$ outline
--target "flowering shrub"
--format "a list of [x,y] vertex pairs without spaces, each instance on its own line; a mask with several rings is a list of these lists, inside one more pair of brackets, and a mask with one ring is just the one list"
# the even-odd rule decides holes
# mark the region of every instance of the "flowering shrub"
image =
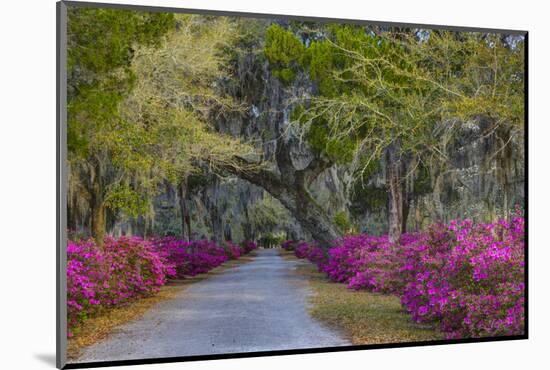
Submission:
[[437,323],[449,338],[475,337],[522,334],[524,329],[524,218],[516,217],[510,223],[503,220],[490,224],[474,225],[469,219],[462,222],[451,222],[444,231],[437,233],[438,240],[428,239],[425,247],[418,246],[419,251],[408,267],[416,273],[413,280],[405,287],[401,300],[416,321]]
[[404,234],[399,244],[389,243],[387,236],[372,236],[364,234],[343,237],[326,253],[320,248],[302,241],[296,246],[295,253],[297,257],[310,259],[335,282],[345,283],[351,289],[363,289],[375,292],[390,293],[400,296],[402,304],[412,315],[413,320],[435,324],[450,338],[523,334],[524,309],[524,218],[517,216],[510,223],[503,220],[490,224],[474,224],[469,219],[461,222],[454,221],[447,225],[434,225],[425,232]]
[[283,243],[287,250],[294,250],[294,254],[299,258],[306,258],[313,263],[317,265],[319,271],[323,271],[324,267],[328,261],[328,256],[324,250],[314,243],[312,244],[303,241],[294,243],[295,242],[287,241]]
[[248,240],[243,242],[241,247],[243,250],[245,254],[250,252],[258,248],[257,244],[253,241]]
[[230,241],[226,242],[225,248],[217,244],[213,241],[205,240],[185,241],[176,239],[172,237],[166,237],[156,241],[157,249],[161,255],[166,256],[167,260],[176,266],[176,276],[180,278],[187,276],[194,276],[198,274],[207,272],[225,262],[229,259],[237,259],[241,256],[257,248],[256,242],[251,241],[244,241],[241,246]]
[[67,248],[67,296],[68,322],[69,328],[73,327],[83,320],[92,313],[103,307],[107,307],[126,302],[138,297],[152,294],[158,291],[158,288],[166,282],[166,278],[175,275],[175,266],[157,253],[153,244],[140,238],[134,237],[122,237],[118,239],[107,237],[101,250],[91,239],[76,244],[70,241]]
[[295,244],[293,240],[286,240],[281,243],[281,248],[288,251],[293,251],[295,247]]
[[310,244],[302,241],[297,243],[294,250],[296,257],[301,258],[308,258],[309,254],[312,252],[315,247],[315,245],[314,244]]
[[244,249],[240,246],[230,241],[226,242],[226,254],[229,259],[238,259],[243,253],[244,255]]
[[346,283],[350,289],[366,289],[376,292],[395,293],[403,283],[398,273],[399,269],[399,261],[398,248],[389,242],[387,236],[378,237],[361,234],[363,235],[350,236],[344,237],[336,247],[332,248],[329,252],[329,261],[325,267],[324,270],[333,281]]
[[75,328],[89,316],[103,308],[125,303],[137,298],[156,293],[160,286],[164,285],[168,278],[191,276],[206,272],[218,266],[229,259],[236,259],[258,247],[251,241],[244,242],[242,246],[228,242],[225,248],[212,241],[202,240],[188,242],[171,237],[149,240],[138,237],[122,237],[117,239],[106,237],[103,248],[98,247],[93,240],[84,240],[77,242],[69,242],[67,249],[67,300],[69,337]]
[[241,256],[245,254],[249,253],[253,250],[257,249],[257,244],[253,241],[245,241],[240,245],[234,243],[230,241],[226,241],[226,253],[229,259],[237,259]]

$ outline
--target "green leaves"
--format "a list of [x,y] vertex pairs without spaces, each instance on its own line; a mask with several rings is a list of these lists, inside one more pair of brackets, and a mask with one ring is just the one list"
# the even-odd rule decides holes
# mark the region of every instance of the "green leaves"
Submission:
[[332,45],[327,42],[321,41],[313,41],[308,50],[306,59],[310,78],[317,83],[321,94],[325,96],[334,96],[338,91],[340,87],[340,81],[334,78],[336,58],[335,50]]
[[[72,185],[69,189],[69,198],[91,203],[90,208],[96,207],[95,212],[102,212],[104,206],[116,212],[121,211],[131,218],[148,211],[148,197],[154,190],[150,180],[154,158],[150,133],[145,126],[126,120],[120,109],[136,85],[136,75],[131,67],[135,51],[140,45],[159,46],[164,34],[174,27],[174,16],[170,14],[129,11],[110,9],[68,7],[68,82],[68,130],[67,135]],[[92,204],[93,199],[103,199],[103,204]],[[101,230],[93,230],[98,233],[95,237],[102,238]]]
[[127,185],[117,185],[109,190],[105,199],[105,206],[114,211],[122,211],[126,216],[135,217],[146,213],[148,209],[148,199],[143,194],[133,189]]
[[133,51],[135,44],[158,45],[162,36],[175,25],[173,14],[165,13],[153,13],[124,10],[69,7],[68,38],[68,59],[69,75],[73,75],[79,71],[100,74],[110,72],[117,68],[130,65]]
[[68,22],[68,147],[72,155],[85,159],[89,156],[99,153],[109,148],[108,141],[120,128],[121,117],[119,111],[119,105],[128,95],[135,85],[136,77],[130,67],[134,51],[138,44],[151,45],[158,45],[162,36],[174,26],[174,18],[172,14],[129,11],[110,9],[101,9],[69,7]]
[[278,77],[286,84],[290,83],[299,69],[307,73],[318,89],[319,95],[309,100],[307,110],[301,104],[300,111],[294,110],[292,115],[293,121],[298,122],[306,129],[308,138],[313,149],[326,155],[337,163],[349,163],[356,154],[359,143],[372,135],[372,127],[377,127],[378,131],[391,124],[392,114],[388,114],[387,109],[395,109],[396,97],[388,87],[392,84],[401,90],[405,82],[403,76],[396,73],[393,63],[380,57],[385,53],[395,59],[401,49],[386,40],[367,32],[362,27],[349,25],[327,25],[315,34],[309,34],[309,46],[305,47],[297,36],[277,25],[273,25],[268,29],[264,51],[270,62],[274,76]]
[[266,38],[264,52],[270,62],[271,63],[278,66],[288,66],[294,63],[299,64],[304,55],[305,48],[301,41],[290,31],[288,31],[276,24],[272,24],[266,31]]
[[319,153],[323,153],[335,163],[342,164],[350,162],[353,158],[358,143],[352,137],[343,135],[334,137],[330,135],[329,128],[327,124],[321,120],[319,120],[309,126],[309,129],[306,135],[312,148]]
[[481,116],[488,117],[498,125],[505,123],[520,128],[523,122],[523,39],[507,40],[502,35],[402,29],[392,29],[375,33],[361,25],[324,25],[314,33],[302,32],[300,28],[293,27],[295,34],[308,35],[304,45],[294,33],[279,26],[271,26],[266,39],[265,52],[272,66],[273,74],[287,84],[298,71],[306,72],[317,88],[318,94],[301,102],[291,115],[292,120],[306,130],[311,146],[339,163],[345,163],[363,155],[374,156],[374,160],[380,159],[384,148],[391,140],[400,139],[401,151],[418,157],[439,155],[445,148],[437,148],[443,141],[434,134],[441,123],[447,120],[475,121]]
[[356,232],[355,227],[349,219],[348,214],[344,211],[339,211],[334,215],[333,220],[334,224],[340,229],[340,231],[346,234],[349,234],[353,232]]
[[272,67],[273,75],[278,78],[286,85],[292,83],[305,55],[305,47],[302,43],[291,31],[287,31],[277,24],[273,24],[267,28],[264,52]]
[[275,227],[283,227],[285,223],[291,222],[289,219],[288,211],[282,206],[280,202],[270,196],[265,196],[262,200],[255,203],[248,208],[248,219],[253,229],[259,232],[270,232]]
[[279,79],[286,85],[288,85],[294,81],[296,74],[291,68],[284,68],[282,69],[273,71],[273,76]]

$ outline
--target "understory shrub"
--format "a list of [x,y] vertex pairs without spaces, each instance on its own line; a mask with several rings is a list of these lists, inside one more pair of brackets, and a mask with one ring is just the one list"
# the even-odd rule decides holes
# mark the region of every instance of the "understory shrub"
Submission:
[[491,224],[473,224],[469,219],[462,222],[452,222],[442,231],[435,233],[437,239],[430,239],[418,246],[419,251],[406,267],[415,272],[415,276],[406,286],[401,298],[402,303],[413,316],[414,321],[436,323],[446,333],[448,338],[476,337],[506,335],[518,335],[524,332],[525,275],[524,268],[524,218],[516,217],[510,222],[502,220]]
[[256,243],[253,241],[248,240],[243,242],[242,241],[241,247],[243,250],[245,254],[250,252],[258,248],[257,243]]
[[258,247],[253,241],[246,241],[239,245],[229,242],[223,247],[210,240],[183,241],[172,237],[159,238],[150,240],[137,237],[122,237],[118,238],[106,237],[102,249],[92,239],[75,242],[69,241],[67,249],[67,289],[68,335],[72,336],[74,331],[85,319],[103,309],[129,302],[135,299],[156,293],[168,278],[182,278],[207,272],[230,259],[236,259]]
[[226,243],[226,254],[229,259],[234,260],[232,259],[237,259],[242,255],[245,253],[243,248],[237,244],[234,243],[230,241],[229,241],[227,242]]
[[229,259],[229,255],[224,248],[213,241],[205,240],[186,241],[168,237],[156,241],[156,247],[159,253],[165,256],[167,260],[175,265],[176,271],[176,277],[183,278],[186,276],[194,276],[198,274],[207,272],[223,263]]
[[297,257],[309,259],[334,282],[344,283],[351,289],[394,294],[400,297],[403,307],[411,314],[414,321],[433,324],[442,330],[448,338],[456,338],[522,334],[524,330],[524,306],[525,300],[524,267],[524,217],[516,216],[509,222],[502,220],[487,224],[474,224],[471,220],[453,221],[446,225],[434,225],[424,232],[404,234],[399,243],[390,243],[387,236],[374,236],[363,234],[343,237],[326,251],[313,244],[301,242],[296,245],[295,253]]
[[[102,308],[124,303],[141,296],[145,296],[155,293],[165,283],[167,278],[175,275],[175,265],[167,260],[164,256],[158,254],[154,244],[149,241],[136,237],[122,237],[118,239],[106,237],[103,248],[98,247],[92,240],[85,240],[78,243],[69,242],[67,249],[67,295],[68,325],[70,330],[84,320],[91,314]],[[73,333],[69,330],[69,337]]]
[[295,247],[295,242],[292,240],[286,240],[281,243],[281,248],[288,251],[294,251]]

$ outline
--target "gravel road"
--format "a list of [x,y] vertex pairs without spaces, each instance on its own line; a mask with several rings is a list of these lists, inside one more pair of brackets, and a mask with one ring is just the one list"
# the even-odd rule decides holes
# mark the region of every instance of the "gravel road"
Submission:
[[139,319],[125,324],[105,340],[83,350],[77,362],[105,361],[199,355],[338,346],[351,344],[338,334],[311,318],[307,311],[307,295],[311,294],[306,280],[293,272],[302,261],[290,261],[282,258],[275,249],[261,249],[256,251],[251,261],[228,269],[211,277],[197,282],[182,290],[175,298],[157,304]]

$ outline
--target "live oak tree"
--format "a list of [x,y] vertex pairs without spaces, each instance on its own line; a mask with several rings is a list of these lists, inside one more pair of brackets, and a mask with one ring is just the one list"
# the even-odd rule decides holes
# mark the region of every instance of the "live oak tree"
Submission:
[[[195,180],[201,178],[201,172],[209,172],[228,164],[240,167],[232,158],[238,154],[242,156],[254,155],[253,147],[242,143],[237,139],[219,133],[212,129],[212,122],[217,115],[227,112],[238,112],[243,109],[242,105],[230,98],[222,95],[215,85],[226,73],[225,68],[227,55],[222,52],[235,36],[236,24],[227,18],[205,18],[200,16],[178,15],[176,19],[177,29],[169,34],[160,47],[142,47],[136,52],[132,67],[138,77],[136,85],[127,103],[126,111],[131,119],[153,128],[158,136],[156,140],[165,178],[177,187],[182,217],[182,237],[189,240],[191,233],[189,207],[187,202]],[[246,169],[256,165],[242,167]]]
[[212,168],[232,162],[235,154],[245,155],[253,149],[235,139],[217,133],[209,128],[209,114],[212,106],[228,109],[239,109],[232,102],[217,95],[211,83],[220,76],[222,61],[218,57],[218,44],[231,35],[230,26],[224,19],[206,20],[192,16],[174,16],[161,13],[143,13],[114,10],[74,9],[69,16],[69,115],[68,134],[70,177],[70,197],[76,203],[85,203],[91,211],[91,233],[98,243],[102,244],[106,228],[106,209],[131,218],[150,212],[152,199],[159,191],[159,186],[164,180],[179,185],[183,220],[187,216],[185,210],[185,195],[188,176],[205,166]]
[[[181,15],[102,9],[70,8],[68,26],[68,87],[69,227],[90,226],[92,236],[101,244],[109,221],[152,214],[152,199],[161,192],[160,186],[168,181],[179,190],[183,238],[191,237],[188,200],[196,179],[204,174],[220,176],[230,173],[263,188],[281,203],[320,244],[326,247],[350,227],[344,214],[332,219],[310,192],[311,184],[325,171],[335,165],[353,172],[356,201],[379,207],[386,203],[390,239],[396,242],[406,229],[410,203],[429,193],[433,202],[434,222],[442,219],[444,211],[441,199],[446,178],[456,167],[448,153],[463,140],[459,133],[464,125],[477,126],[485,148],[480,173],[496,177],[504,192],[499,206],[507,216],[514,184],[510,174],[523,153],[523,41],[522,37],[487,34],[291,22],[285,27],[258,21],[252,26],[234,18]],[[269,63],[269,71],[286,89],[293,89],[296,80],[309,80],[311,93],[292,97],[289,129],[277,137],[273,162],[265,161],[258,151],[258,143],[244,143],[241,138],[222,134],[215,128],[220,117],[245,115],[252,108],[240,97],[229,94],[221,87],[232,78],[231,59],[239,55],[238,44],[250,43],[263,45],[252,57]],[[291,153],[298,147],[308,148],[309,161],[298,170]],[[381,173],[385,179],[384,189],[372,192],[364,185]],[[497,198],[486,196],[488,218],[494,217]],[[277,130],[285,125],[281,122],[271,122]]]
[[292,32],[273,24],[268,32],[266,44],[266,54],[272,63],[276,73],[288,84],[297,71],[304,70],[317,86],[318,94],[298,103],[293,115],[300,126],[313,149],[329,163],[352,163],[361,173],[371,161],[385,157],[387,181],[389,192],[389,232],[392,240],[397,240],[402,232],[403,205],[401,180],[403,169],[402,153],[410,130],[430,119],[427,115],[425,107],[430,101],[431,86],[426,86],[410,76],[415,73],[415,64],[407,60],[405,47],[369,32],[362,27],[350,26],[329,26],[319,30],[307,48],[302,43]]
[[[455,92],[454,98],[444,102],[445,120],[448,124],[438,137],[438,152],[443,152],[442,143],[449,142],[456,138],[458,129],[457,121],[477,126],[483,139],[484,154],[482,158],[480,171],[483,177],[491,174],[500,185],[502,194],[500,207],[502,216],[508,218],[511,212],[510,203],[512,197],[513,181],[522,176],[516,173],[519,165],[524,159],[524,137],[525,127],[524,94],[525,90],[524,61],[524,40],[522,36],[472,33],[454,37],[448,33],[442,35],[436,34],[434,38],[435,50],[422,50],[423,54],[431,53],[430,60],[440,63],[451,55],[454,59],[454,69],[445,82],[449,89]],[[483,199],[486,205],[487,213],[486,221],[492,222],[497,218],[494,201],[487,193]],[[448,159],[439,155],[444,168],[450,166]]]
[[400,29],[385,30],[348,25],[331,25],[306,32],[307,26],[287,30],[273,24],[267,32],[266,52],[276,75],[288,85],[298,72],[305,71],[316,85],[319,93],[296,102],[295,119],[311,146],[331,162],[350,163],[360,180],[372,161],[382,161],[385,166],[386,185],[389,193],[389,236],[392,241],[398,241],[406,225],[408,202],[406,179],[417,171],[430,166],[436,170],[430,176],[442,176],[444,166],[451,165],[442,146],[450,141],[457,129],[440,129],[452,122],[472,120],[478,124],[483,117],[490,120],[488,135],[497,135],[497,143],[486,160],[489,166],[496,157],[501,165],[501,173],[506,174],[506,163],[511,157],[512,140],[518,140],[523,122],[523,76],[519,73],[523,57],[521,39],[506,39],[499,35]]
[[[142,128],[124,120],[120,113],[119,106],[135,85],[135,76],[130,67],[134,50],[139,45],[158,45],[163,35],[174,26],[173,14],[98,9],[76,8],[70,7],[68,11],[68,119],[69,201],[73,203],[68,209],[84,211],[90,209],[91,232],[98,243],[102,244],[106,226],[106,208],[122,208],[131,215],[143,211],[145,204],[141,195],[128,185],[128,176],[134,174],[138,168],[148,168],[151,164],[151,157],[146,155],[147,140]],[[69,225],[77,216],[69,213]]]

